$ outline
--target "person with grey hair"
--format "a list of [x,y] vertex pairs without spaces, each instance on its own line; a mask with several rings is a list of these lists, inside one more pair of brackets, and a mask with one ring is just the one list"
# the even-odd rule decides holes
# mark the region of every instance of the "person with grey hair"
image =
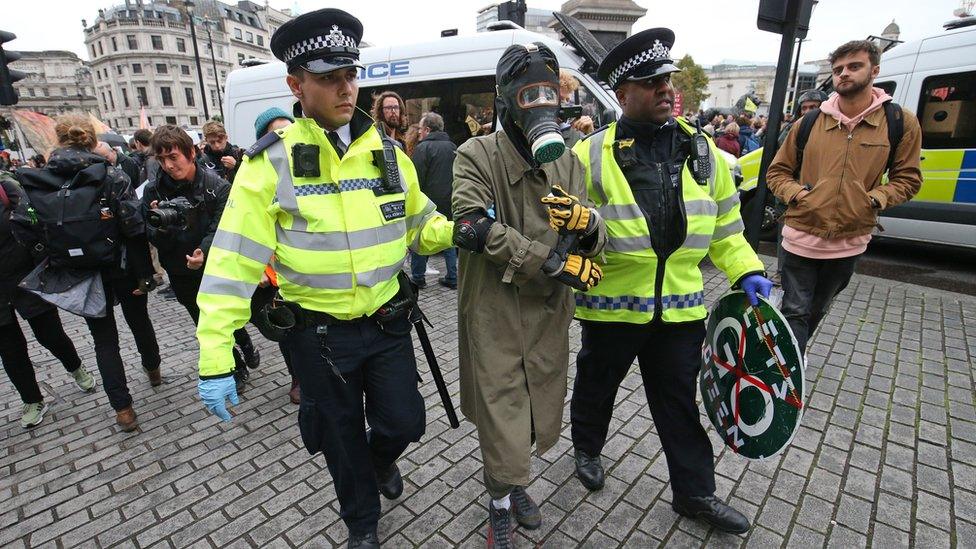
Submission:
[[[433,201],[438,212],[451,219],[451,194],[453,182],[453,164],[457,148],[444,131],[444,120],[440,114],[433,112],[427,112],[420,118],[419,140],[411,158],[415,166],[421,190]],[[443,251],[447,272],[446,276],[439,279],[440,284],[451,289],[457,289],[457,251],[452,247]],[[425,275],[428,257],[411,252],[411,279],[421,288],[426,286]]]

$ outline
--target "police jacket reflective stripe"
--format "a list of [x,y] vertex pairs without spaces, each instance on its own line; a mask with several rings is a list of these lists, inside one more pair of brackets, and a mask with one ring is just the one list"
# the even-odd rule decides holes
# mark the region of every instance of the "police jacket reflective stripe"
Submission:
[[306,309],[323,312],[347,321],[374,313],[398,291],[396,276],[404,262],[408,247],[427,256],[451,246],[452,224],[436,212],[433,203],[420,191],[413,166],[406,155],[397,149],[396,161],[400,174],[400,192],[374,193],[383,181],[372,153],[383,148],[381,138],[366,115],[358,110],[351,124],[353,140],[341,160],[323,130],[311,119],[301,119],[277,133],[280,138],[242,162],[212,245],[198,299],[201,315],[197,334],[200,342],[200,373],[202,377],[226,375],[234,369],[232,331],[244,325],[250,316],[249,302],[266,266],[273,256],[281,297]]
[[[600,285],[585,293],[576,293],[576,317],[584,320],[638,323],[646,323],[658,317],[667,322],[684,322],[705,318],[703,280],[698,264],[707,255],[726,275],[732,284],[750,272],[763,271],[764,266],[744,239],[737,192],[731,175],[722,157],[715,153],[715,145],[709,140],[711,174],[701,186],[693,177],[688,162],[684,162],[675,180],[680,192],[679,205],[686,229],[683,240],[672,250],[666,250],[662,260],[656,252],[649,227],[649,218],[635,200],[633,191],[613,153],[618,123],[614,123],[579,143],[573,148],[586,168],[587,191],[606,224],[608,240],[601,264],[605,276]],[[695,131],[681,119],[677,119],[678,130],[690,134]]]

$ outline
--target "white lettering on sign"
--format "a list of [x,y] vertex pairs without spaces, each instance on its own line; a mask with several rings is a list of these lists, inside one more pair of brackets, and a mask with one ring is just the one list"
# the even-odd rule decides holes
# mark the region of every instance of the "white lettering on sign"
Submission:
[[733,409],[737,408],[737,401],[740,395],[748,389],[756,391],[762,396],[764,403],[764,411],[761,417],[754,423],[750,424],[745,421],[740,414],[737,424],[743,433],[750,437],[758,436],[764,433],[769,427],[773,418],[773,401],[769,393],[760,389],[746,378],[741,378],[738,382],[740,385],[739,391],[732,391],[730,398]]
[[[714,339],[711,343],[711,348],[719,348],[719,343],[718,338],[726,329],[730,329],[734,332],[736,345],[740,341],[742,326],[736,319],[728,317],[719,321],[714,330]],[[721,358],[734,367],[738,367],[737,359],[739,354],[733,352],[727,341],[721,345]],[[729,372],[725,368],[719,369],[719,379],[724,378]]]
[[743,439],[739,437],[739,427],[733,423],[726,431],[726,433],[729,437],[734,448],[737,449],[741,447],[744,443]]

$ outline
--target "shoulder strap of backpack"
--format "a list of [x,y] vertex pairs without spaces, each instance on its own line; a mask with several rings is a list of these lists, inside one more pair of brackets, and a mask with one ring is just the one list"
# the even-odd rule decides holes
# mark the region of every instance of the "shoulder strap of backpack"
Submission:
[[796,144],[796,164],[794,176],[798,175],[802,166],[804,150],[807,143],[814,124],[819,117],[821,112],[819,108],[815,108],[805,114],[799,122],[798,132]]
[[890,172],[893,166],[896,153],[904,133],[904,121],[902,109],[898,104],[892,101],[888,101],[883,104],[887,125],[888,138],[890,147],[889,154],[886,166],[886,172]]

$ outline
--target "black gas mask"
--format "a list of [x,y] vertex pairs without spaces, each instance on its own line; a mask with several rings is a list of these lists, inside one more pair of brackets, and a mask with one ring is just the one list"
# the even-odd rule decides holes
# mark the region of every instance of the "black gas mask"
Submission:
[[496,72],[497,92],[496,106],[503,127],[525,159],[533,165],[554,161],[564,154],[566,146],[560,131],[559,118],[560,105],[558,63],[554,54],[547,46],[537,42],[523,45],[513,45],[506,50],[499,61]]

